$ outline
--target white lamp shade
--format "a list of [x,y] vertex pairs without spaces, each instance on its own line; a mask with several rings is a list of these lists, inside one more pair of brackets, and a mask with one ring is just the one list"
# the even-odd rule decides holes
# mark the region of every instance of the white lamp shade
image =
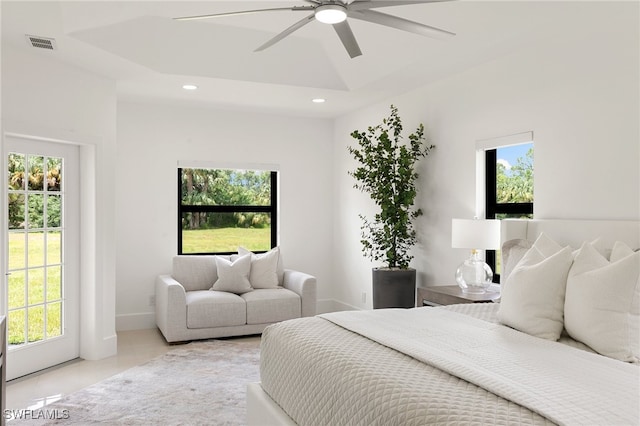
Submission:
[[480,249],[500,249],[500,221],[491,219],[490,220],[474,219],[458,219],[454,218],[452,221],[452,248]]

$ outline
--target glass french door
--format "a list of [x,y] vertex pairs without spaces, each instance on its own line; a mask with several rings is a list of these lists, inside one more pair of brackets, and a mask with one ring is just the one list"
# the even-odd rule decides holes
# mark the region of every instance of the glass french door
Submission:
[[5,279],[3,308],[7,316],[7,379],[19,377],[78,357],[79,353],[79,230],[79,181],[78,147],[74,145],[40,141],[22,137],[5,136],[4,154],[6,183],[5,239]]

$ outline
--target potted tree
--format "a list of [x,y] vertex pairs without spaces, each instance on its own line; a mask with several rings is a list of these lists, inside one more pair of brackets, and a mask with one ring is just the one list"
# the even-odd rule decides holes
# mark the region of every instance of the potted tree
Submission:
[[354,131],[350,135],[359,142],[357,147],[348,147],[348,151],[359,163],[358,168],[348,173],[357,180],[353,187],[369,195],[379,209],[372,221],[360,213],[362,221],[362,250],[365,256],[375,261],[383,260],[386,266],[373,268],[373,309],[395,307],[407,308],[415,306],[416,271],[408,266],[413,257],[409,251],[416,242],[416,234],[413,224],[414,219],[423,214],[421,209],[415,209],[413,205],[417,192],[415,184],[418,174],[415,169],[416,162],[429,154],[435,145],[428,144],[424,136],[424,127],[421,123],[413,134],[408,135],[408,144],[402,141],[402,123],[395,106],[391,104],[391,115],[375,127],[369,127],[366,132]]

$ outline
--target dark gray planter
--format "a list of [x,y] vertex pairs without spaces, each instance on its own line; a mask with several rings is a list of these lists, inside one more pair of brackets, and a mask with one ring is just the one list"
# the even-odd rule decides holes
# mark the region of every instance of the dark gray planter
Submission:
[[373,309],[392,308],[411,308],[415,307],[416,270],[411,268],[407,269],[373,268]]

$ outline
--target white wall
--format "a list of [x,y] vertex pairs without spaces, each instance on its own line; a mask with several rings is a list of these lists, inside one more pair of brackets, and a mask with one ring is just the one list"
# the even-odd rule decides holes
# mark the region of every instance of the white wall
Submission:
[[81,297],[80,314],[81,320],[80,355],[87,359],[99,359],[116,353],[117,345],[115,330],[115,268],[114,187],[111,182],[114,170],[115,144],[116,90],[114,82],[58,62],[52,52],[40,52],[31,53],[2,46],[2,133],[13,133],[34,137],[64,141],[80,145],[81,161],[81,216]]
[[171,259],[177,252],[177,162],[193,160],[240,164],[255,163],[279,164],[280,173],[280,244],[286,268],[301,270],[317,277],[319,299],[330,298],[332,247],[331,243],[332,179],[332,121],[212,109],[185,108],[120,102],[118,106],[118,148],[116,172],[114,176],[117,211],[117,329],[155,327],[153,308],[149,304],[149,297],[154,294],[154,280],[157,275],[171,272]]
[[[371,267],[375,265],[361,255],[358,213],[372,213],[372,205],[367,196],[352,189],[353,181],[346,173],[356,166],[345,148],[355,143],[348,133],[380,122],[388,113],[391,102],[398,107],[407,132],[413,131],[419,122],[425,123],[429,140],[438,147],[421,164],[418,204],[426,214],[417,221],[419,240],[412,266],[418,270],[418,285],[452,285],[455,268],[467,255],[466,251],[450,249],[451,217],[473,218],[475,211],[475,141],[533,130],[535,142],[535,201],[534,214],[536,218],[640,219],[639,48],[638,3],[625,3],[612,6],[606,2],[581,2],[575,20],[568,22],[564,34],[546,34],[547,38],[507,56],[339,119],[335,127],[335,194],[334,255],[335,298],[360,308],[371,307]],[[361,292],[367,292],[367,303],[361,303]]]
[[[370,275],[373,264],[361,256],[358,213],[372,213],[370,200],[352,188],[353,180],[347,174],[355,165],[345,148],[353,143],[348,133],[377,123],[388,114],[389,103],[397,104],[408,132],[423,122],[430,140],[438,146],[422,163],[418,204],[426,214],[418,221],[419,241],[413,266],[419,270],[419,285],[451,284],[453,271],[467,253],[449,248],[451,217],[473,217],[475,208],[475,140],[533,130],[535,137],[535,215],[539,218],[585,218],[636,219],[640,217],[639,81],[638,4],[632,1],[611,7],[607,2],[578,2],[583,9],[566,27],[565,34],[540,33],[547,38],[509,55],[330,122],[273,115],[126,103],[116,104],[115,83],[52,60],[47,52],[29,54],[2,49],[2,130],[74,140],[87,144],[83,157],[86,167],[94,172],[95,182],[89,181],[96,199],[85,200],[96,214],[88,220],[91,232],[83,236],[93,264],[88,278],[96,284],[86,297],[92,316],[82,331],[93,344],[85,352],[89,358],[115,350],[114,315],[118,314],[118,329],[153,326],[153,308],[148,305],[156,274],[168,272],[177,245],[176,166],[179,159],[281,164],[281,245],[287,266],[317,275],[320,299],[332,299],[361,308],[371,307]],[[367,293],[367,302],[361,302],[361,292]]]

